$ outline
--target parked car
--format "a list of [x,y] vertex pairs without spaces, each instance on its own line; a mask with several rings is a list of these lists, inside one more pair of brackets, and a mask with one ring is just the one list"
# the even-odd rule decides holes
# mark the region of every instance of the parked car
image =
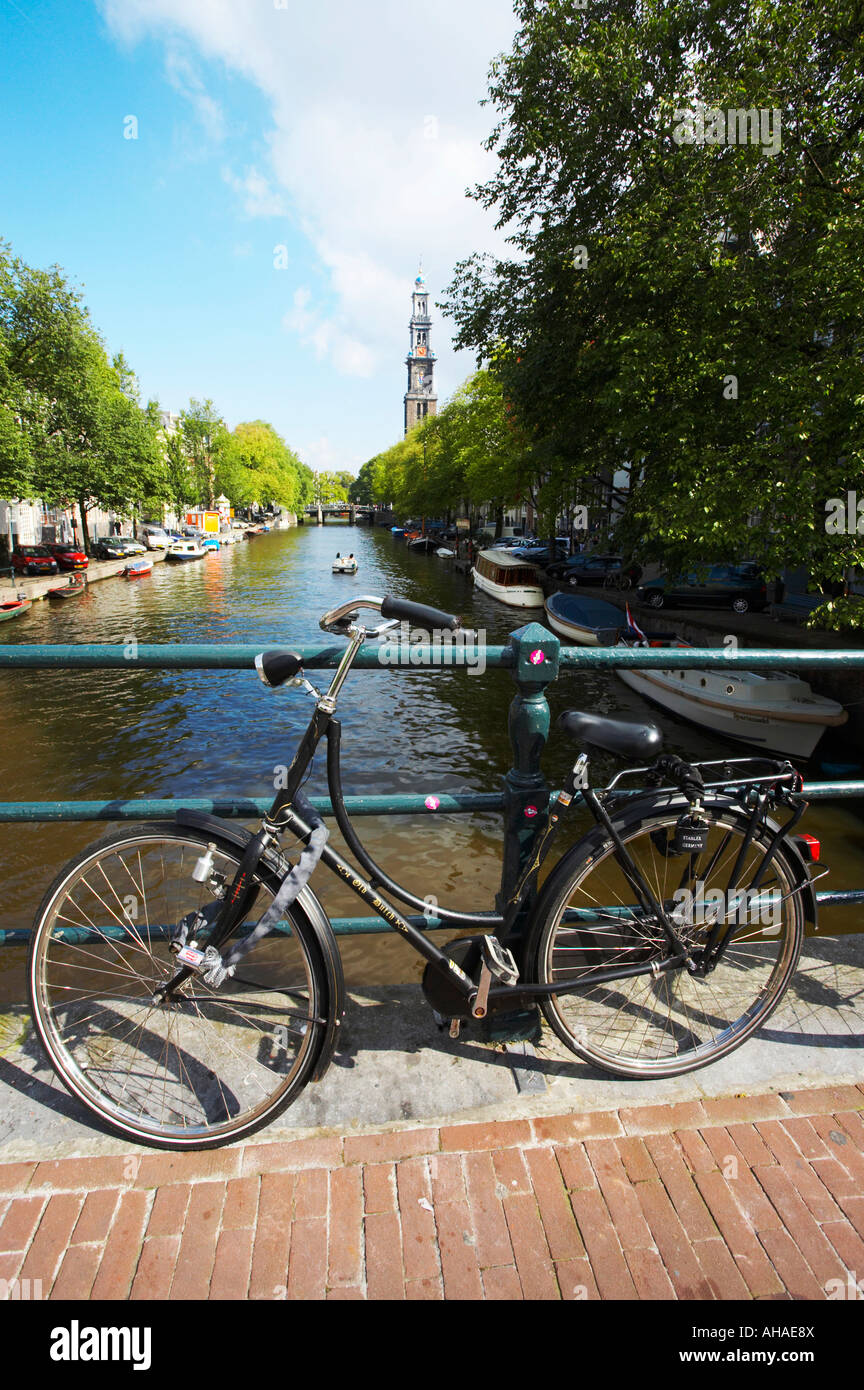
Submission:
[[567,552],[567,544],[556,540],[554,550],[550,552],[549,545],[533,544],[524,545],[511,549],[510,553],[522,558],[527,562],[543,567],[565,559]]
[[558,582],[574,587],[578,585],[605,585],[611,587],[629,588],[641,578],[642,570],[638,565],[626,563],[621,555],[607,554],[583,554],[569,557],[565,562],[549,567],[547,574]]
[[147,549],[144,545],[130,538],[124,537],[106,537],[95,544],[93,553],[95,558],[104,560],[121,559],[144,554]]
[[56,574],[59,568],[58,563],[47,546],[35,545],[24,545],[15,549],[11,555],[11,564],[14,572],[27,575],[43,575]]
[[139,537],[146,547],[151,550],[162,549],[168,550],[172,543],[166,531],[159,525],[145,523],[139,527]]
[[681,576],[660,575],[637,588],[636,595],[639,600],[654,609],[671,606],[727,607],[738,613],[744,613],[750,610],[761,611],[767,607],[767,586],[756,563],[745,562],[734,564],[714,564]]
[[89,563],[86,553],[77,544],[69,543],[52,543],[46,547],[57,561],[60,570],[71,571],[82,571],[87,569]]

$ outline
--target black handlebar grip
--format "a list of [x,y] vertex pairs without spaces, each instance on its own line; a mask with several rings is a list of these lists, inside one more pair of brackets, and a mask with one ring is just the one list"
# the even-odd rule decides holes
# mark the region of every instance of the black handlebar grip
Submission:
[[281,686],[298,675],[302,668],[302,659],[294,653],[280,650],[263,652],[255,657],[255,665],[261,679],[266,685],[275,688]]
[[381,614],[386,619],[405,620],[419,628],[429,631],[442,628],[457,631],[461,625],[461,620],[457,617],[431,607],[388,595],[381,602]]

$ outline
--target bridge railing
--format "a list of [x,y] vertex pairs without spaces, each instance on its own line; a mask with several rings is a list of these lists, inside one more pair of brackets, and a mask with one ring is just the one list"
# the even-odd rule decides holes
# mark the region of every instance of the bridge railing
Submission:
[[[499,905],[511,892],[547,820],[552,794],[541,769],[541,756],[549,734],[550,714],[545,692],[562,670],[675,669],[762,670],[779,667],[795,671],[864,669],[864,650],[586,648],[562,648],[559,639],[533,622],[513,633],[505,645],[443,649],[433,642],[412,646],[411,668],[475,666],[478,653],[488,669],[509,669],[517,689],[508,716],[514,762],[499,792],[481,793],[357,796],[345,798],[351,816],[431,815],[500,812],[504,816],[502,872]],[[156,645],[131,641],[123,645],[14,644],[0,647],[0,671],[33,670],[251,670],[262,644],[192,644]],[[231,818],[260,818],[273,800],[227,796],[211,798],[154,799],[0,802],[0,823],[153,820],[172,817],[180,805]],[[813,801],[864,797],[864,779],[805,782],[804,794]],[[308,670],[335,669],[345,649],[340,645],[293,646]],[[388,930],[378,917],[336,919],[333,924],[340,935]],[[855,905],[864,902],[864,889],[817,892],[821,905]],[[358,670],[377,670],[386,665],[381,648],[371,643],[361,648],[353,667]],[[427,917],[410,919],[428,930],[453,930],[431,912]],[[29,933],[0,929],[0,945],[20,944]],[[333,813],[328,798],[311,798],[326,817]]]

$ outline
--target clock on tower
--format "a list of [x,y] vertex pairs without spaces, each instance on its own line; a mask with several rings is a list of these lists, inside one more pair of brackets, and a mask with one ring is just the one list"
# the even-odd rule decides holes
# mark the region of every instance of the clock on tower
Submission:
[[412,315],[409,327],[410,335],[409,353],[406,362],[408,373],[408,387],[404,400],[404,427],[406,435],[429,415],[437,415],[437,399],[434,382],[434,365],[437,359],[431,349],[431,320],[429,312],[429,295],[426,281],[421,269],[414,283],[412,299]]

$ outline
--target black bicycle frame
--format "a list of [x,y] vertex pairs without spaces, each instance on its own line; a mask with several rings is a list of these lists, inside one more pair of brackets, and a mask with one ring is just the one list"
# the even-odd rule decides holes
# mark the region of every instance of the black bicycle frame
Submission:
[[[322,851],[321,861],[424,959],[452,979],[470,1007],[479,986],[452,959],[378,893],[379,887],[406,903],[426,908],[426,903],[383,872],[363,846],[350,821],[342,793],[340,763],[341,729],[325,699],[319,702],[291,762],[285,781],[264,819],[260,833],[248,844],[209,940],[219,950],[242,919],[248,905],[248,893],[258,862],[267,846],[286,830],[306,844],[312,831],[293,805],[323,736],[328,736],[328,781],[334,814],[348,846],[371,877],[365,878],[328,843]],[[573,981],[554,985],[518,982],[514,985],[491,985],[488,998],[517,1000],[566,995],[591,986],[649,974],[657,976],[687,964],[688,954],[627,850],[594,790],[583,789],[582,794],[597,823],[608,831],[616,847],[616,856],[644,911],[655,917],[667,936],[672,954],[663,961],[600,970]],[[550,829],[508,903],[507,916],[462,913],[447,909],[435,909],[441,919],[456,925],[498,927],[512,920],[535,880],[556,831],[559,817],[550,816]],[[194,971],[184,966],[166,988],[172,994]]]
[[[455,980],[457,988],[470,1004],[478,987],[453,960],[379,894],[379,886],[406,902],[422,907],[426,904],[383,872],[362,845],[348,817],[342,793],[340,763],[341,727],[328,710],[317,707],[287,773],[285,787],[279,792],[264,821],[264,831],[273,834],[287,830],[306,843],[312,831],[291,804],[304,779],[322,737],[328,736],[328,783],[335,816],[346,842],[371,877],[367,880],[328,843],[322,851],[321,860],[333,872],[391,928],[401,935],[425,960]],[[664,973],[683,964],[686,958],[662,911],[612,828],[611,832],[639,894],[664,923],[674,954],[661,963],[625,966],[591,973],[591,983],[603,984],[637,975]],[[547,997],[566,994],[585,987],[585,978],[568,983],[556,985],[520,983],[510,986],[491,986],[489,998]],[[551,844],[555,829],[544,841],[543,850],[528,867],[508,908],[508,918],[522,903]],[[440,918],[456,925],[497,927],[505,920],[499,916],[462,913],[440,908]],[[611,824],[592,795],[592,810],[600,823]]]

